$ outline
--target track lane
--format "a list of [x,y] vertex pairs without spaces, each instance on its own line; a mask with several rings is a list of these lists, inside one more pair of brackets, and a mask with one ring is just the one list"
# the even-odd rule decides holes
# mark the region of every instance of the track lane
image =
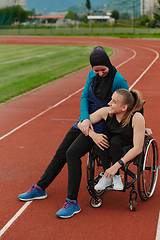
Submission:
[[[95,213],[90,213],[95,211],[95,209],[91,209],[91,212],[88,208],[88,203],[86,203],[86,196],[87,195],[83,188],[83,193],[81,190],[81,193],[84,198],[80,197],[81,202],[84,204],[83,208],[86,212],[87,214],[87,209],[89,213],[88,212],[89,216],[88,217],[83,214],[79,214],[79,216],[82,215],[80,216],[84,215],[83,216],[81,219],[81,221],[84,221],[86,219],[88,222],[90,218],[90,216],[95,216]],[[99,215],[104,216],[105,213],[106,214],[117,214],[117,211],[119,211],[119,207],[114,210],[111,206],[112,211],[110,211],[108,212],[109,209],[108,208],[104,210],[104,206],[103,208],[103,212],[101,212],[100,208],[99,210],[97,209],[101,214]],[[45,210],[49,213],[47,210],[49,208],[48,206],[48,202],[46,201],[45,200],[41,206],[41,203],[34,203],[34,208],[36,204],[40,204],[41,208],[43,205],[47,205],[43,207],[45,208]],[[122,193],[114,193],[114,196],[117,195],[117,199],[116,198],[114,202],[117,206],[116,200],[120,198],[120,200],[124,200],[123,195],[120,194]],[[60,197],[61,201],[62,201],[62,197],[64,198],[64,194],[65,194],[64,192],[66,192],[64,188],[63,192],[63,194],[60,193],[60,195],[63,195],[63,196]],[[112,223],[114,227],[114,221],[111,221],[111,227],[109,223],[110,230],[111,228],[112,230]],[[110,208],[110,202],[106,201],[106,197],[105,199],[105,203],[108,202],[108,205],[105,204],[105,206],[109,206]],[[124,207],[123,205],[122,209],[126,212],[126,206]],[[91,227],[89,227],[89,231],[91,235],[92,234]],[[111,235],[111,232],[109,232],[110,236],[114,235],[115,232],[114,231]],[[125,216],[126,216],[126,219],[129,214],[128,210]],[[55,206],[54,210],[57,211],[58,206]],[[150,229],[154,232],[155,230],[155,225],[154,228]],[[81,236],[82,236],[82,233],[78,232],[78,235]],[[83,181],[83,186],[86,185],[86,182]],[[44,143],[40,146],[43,148],[44,148]],[[121,73],[121,68],[123,72],[124,71],[121,67],[119,70]],[[62,202],[60,202],[59,207],[61,207],[62,203]],[[41,171],[39,172],[42,172],[41,168],[37,168]],[[136,218],[137,220],[137,216],[141,217],[138,215],[136,213]],[[107,217],[106,222],[110,221],[109,220]],[[9,232],[7,232],[7,236],[9,237]],[[34,142],[35,144],[36,142],[36,138],[35,138]],[[56,233],[58,234],[56,236],[58,237],[60,233]],[[112,193],[108,193],[112,196],[113,198]],[[33,211],[33,209],[31,205],[29,209],[32,208]],[[11,230],[11,237],[13,233]],[[59,194],[59,191],[57,191],[57,194]],[[45,216],[45,212],[42,210],[44,214]],[[22,233],[20,233],[20,236],[22,236]],[[142,207],[142,211],[144,210],[143,207]],[[91,223],[92,228],[93,230],[93,226]],[[118,217],[116,217],[119,219],[122,219]],[[73,221],[71,219],[72,223],[73,225]],[[49,222],[49,226],[52,226],[50,224]],[[13,197],[14,199],[14,195],[13,193]],[[54,219],[54,221],[56,220],[58,219]],[[99,226],[100,228],[100,224],[98,224]],[[27,225],[27,228],[29,231],[28,227]],[[78,238],[76,239],[80,239],[82,238]],[[68,107],[70,106],[71,102]],[[60,141],[61,139],[57,140]],[[27,161],[27,160],[28,159],[24,160]],[[109,197],[108,201],[110,199]],[[52,202],[51,200],[50,204]],[[129,224],[128,224],[129,226],[131,225]],[[67,228],[65,227],[64,227],[65,229]],[[59,111],[61,112],[60,109]],[[57,112],[56,115],[57,117]],[[33,158],[32,160],[34,161]],[[47,192],[49,191],[48,189]],[[51,192],[54,190],[50,191]],[[112,197],[111,199],[113,200]],[[53,198],[52,200],[54,201]],[[128,204],[128,199],[127,202]],[[138,204],[139,206],[139,201]],[[123,204],[125,205],[124,202]],[[26,211],[25,214],[26,216]],[[134,224],[136,223],[135,221]],[[46,226],[47,228],[47,223]],[[59,226],[61,225],[56,225]],[[37,231],[36,233],[38,234]],[[85,165],[84,163],[83,165]],[[85,202],[84,200],[85,198]],[[101,215],[102,213],[103,215]],[[118,227],[117,229],[119,229]],[[50,230],[49,232],[51,232]],[[30,239],[29,237],[28,239]],[[112,239],[111,237],[110,239]],[[142,237],[141,239],[143,239]],[[147,239],[146,237],[145,239]],[[14,149],[14,146],[13,147]],[[53,154],[53,151],[52,152]],[[26,171],[27,173],[27,170]],[[30,182],[30,179],[29,180]],[[28,186],[27,187],[28,189]],[[48,199],[49,201],[49,198]],[[37,210],[38,212],[38,209]],[[124,222],[124,219],[123,220]],[[126,221],[125,222],[126,224]],[[19,225],[19,222],[18,223]],[[94,223],[95,225],[95,222]],[[94,233],[95,235],[95,232]]]

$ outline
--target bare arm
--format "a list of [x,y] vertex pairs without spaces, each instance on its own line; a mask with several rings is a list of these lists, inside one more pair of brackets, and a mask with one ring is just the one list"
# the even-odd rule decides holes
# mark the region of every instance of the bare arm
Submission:
[[102,120],[103,118],[105,121],[108,115],[109,109],[109,107],[104,107],[102,108],[101,108],[95,112],[90,115],[90,120],[92,124],[94,124]]
[[[104,107],[102,108],[101,108],[90,115],[90,120],[91,124],[94,124],[102,120],[103,118],[105,121],[108,115],[109,108],[108,107]],[[78,126],[82,132],[81,127],[83,123],[79,122]]]
[[133,117],[132,125],[133,127],[133,148],[130,149],[125,155],[122,159],[124,163],[124,164],[128,162],[130,160],[137,156],[137,155],[141,153],[143,147],[145,134],[145,122],[144,118],[141,114],[137,112]]
[[[145,132],[145,121],[143,116],[139,113],[135,113],[135,114],[133,117],[132,125],[133,129],[133,148],[132,148],[121,158],[125,165],[128,161],[129,161],[135,157],[139,154],[141,153],[144,142]],[[113,166],[106,170],[104,176],[110,178],[108,177],[113,177],[118,170],[121,166],[117,161]]]
[[81,124],[81,128],[80,128],[84,135],[87,136],[88,136],[89,132],[89,129],[92,129],[93,131],[93,127],[91,121],[88,119],[86,119],[82,121]]
[[[109,144],[107,140],[107,136],[103,134],[99,134],[95,132],[94,131],[92,128],[89,128],[88,131],[88,135],[90,136],[100,149],[104,150],[105,147],[106,149],[109,145]],[[107,117],[109,108],[107,107],[103,107],[105,108],[102,108],[98,110],[92,114],[90,116],[90,120],[92,124],[94,124],[98,122],[103,119],[106,119]],[[79,121],[78,126],[81,130],[82,123],[80,122]]]

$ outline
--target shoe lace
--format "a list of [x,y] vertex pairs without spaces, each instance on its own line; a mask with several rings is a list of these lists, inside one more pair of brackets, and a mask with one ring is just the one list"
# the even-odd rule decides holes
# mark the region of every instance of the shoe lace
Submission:
[[63,209],[67,209],[74,203],[71,201],[66,201],[63,207]]
[[31,193],[34,189],[35,191],[35,188],[33,184],[31,187],[26,193],[30,193],[29,192]]

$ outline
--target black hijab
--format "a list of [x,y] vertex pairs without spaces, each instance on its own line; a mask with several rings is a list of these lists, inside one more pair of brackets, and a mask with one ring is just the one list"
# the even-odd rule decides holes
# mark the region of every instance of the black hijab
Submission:
[[96,75],[93,82],[92,89],[95,96],[100,99],[105,99],[111,91],[113,83],[114,77],[117,71],[115,67],[112,65],[108,56],[104,50],[101,46],[98,46],[94,48],[90,55],[90,63],[92,67],[101,65],[105,66],[109,68],[109,72],[108,73],[105,77],[100,77],[97,73]]

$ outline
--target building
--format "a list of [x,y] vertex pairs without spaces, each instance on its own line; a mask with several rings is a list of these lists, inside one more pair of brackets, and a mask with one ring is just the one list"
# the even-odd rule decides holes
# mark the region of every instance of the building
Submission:
[[153,12],[156,12],[156,10],[158,6],[158,1],[156,0],[141,0],[141,15],[145,15],[144,14],[149,16],[151,19],[153,16]]
[[11,6],[20,5],[25,11],[27,9],[26,5],[26,1],[28,0],[0,0],[0,8],[13,7]]
[[109,12],[105,12],[101,11],[99,12],[91,12],[89,13],[91,14],[86,17],[90,20],[106,21],[110,22],[114,22],[114,20],[115,19],[111,18],[111,13]]
[[61,24],[64,20],[66,15],[69,12],[51,12],[51,13],[47,15],[42,15],[44,16],[40,15],[31,16],[27,17],[33,21],[33,18],[38,24],[38,22],[43,23],[49,24],[52,23],[59,23],[60,26]]

